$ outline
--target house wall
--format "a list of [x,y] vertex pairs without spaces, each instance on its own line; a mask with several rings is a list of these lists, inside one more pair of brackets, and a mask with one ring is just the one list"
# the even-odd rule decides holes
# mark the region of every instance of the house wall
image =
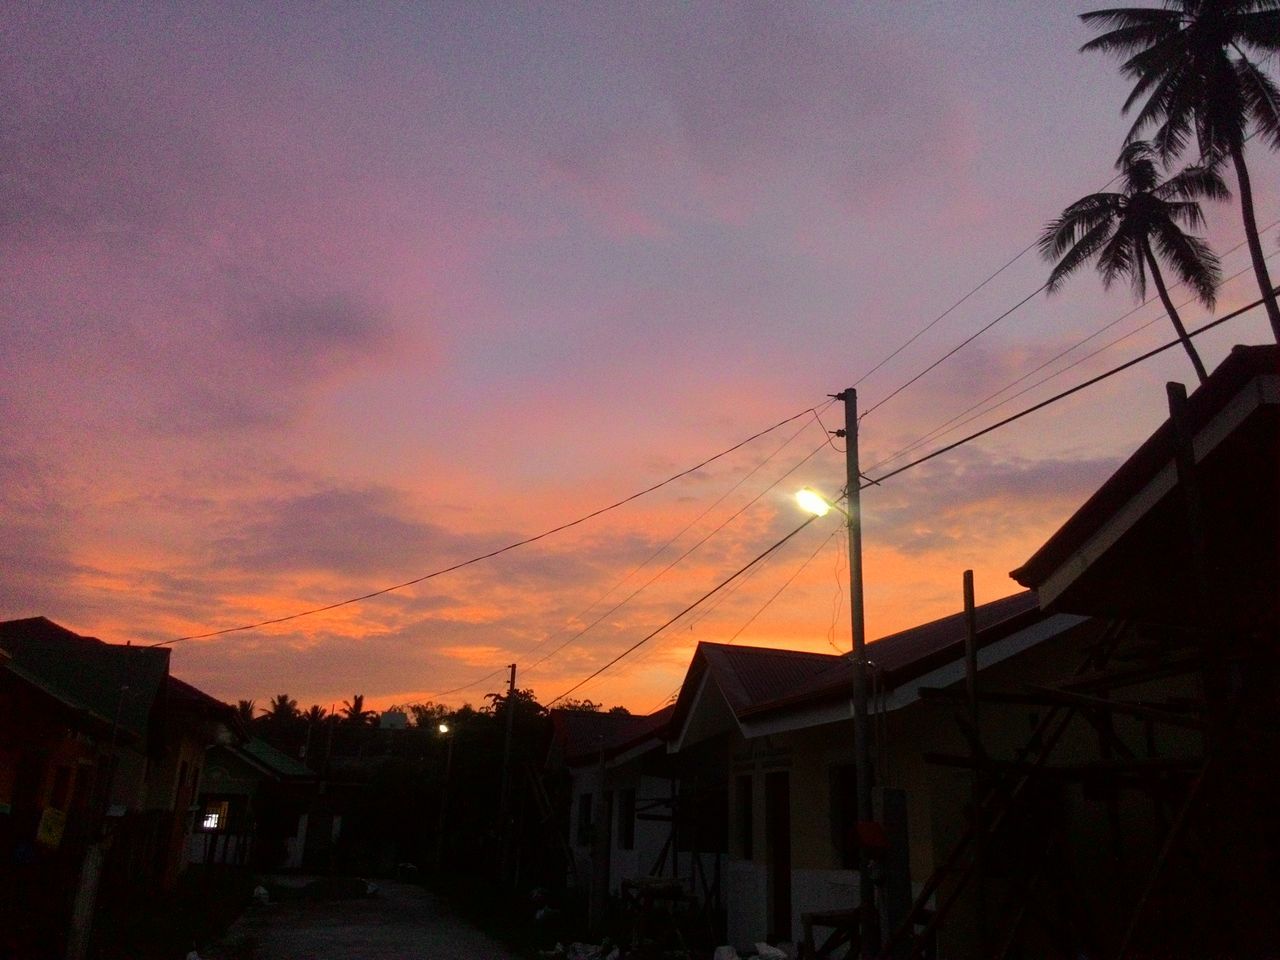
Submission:
[[[727,930],[730,943],[745,948],[774,932],[798,942],[802,931],[803,913],[851,907],[857,903],[856,875],[844,867],[832,832],[832,767],[853,762],[851,729],[843,724],[828,724],[804,730],[748,739],[735,735],[731,746],[729,803],[730,857],[726,871]],[[773,899],[766,820],[766,776],[779,770],[788,773],[791,844],[790,898],[790,931],[772,931]],[[746,813],[737,787],[740,777],[751,777],[750,828],[751,858],[745,858]]]

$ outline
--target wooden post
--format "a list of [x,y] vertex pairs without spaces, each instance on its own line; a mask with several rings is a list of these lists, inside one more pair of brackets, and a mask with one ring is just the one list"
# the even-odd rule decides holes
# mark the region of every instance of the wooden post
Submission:
[[[874,821],[873,790],[868,709],[868,688],[862,560],[860,493],[861,476],[859,461],[857,402],[856,391],[851,387],[838,396],[844,402],[845,420],[848,543],[849,549],[850,605],[852,644],[852,697],[853,701],[856,809],[858,822]],[[859,873],[860,957],[871,958],[879,953],[877,914],[874,887],[865,850],[859,853]]]
[[[983,759],[977,686],[977,633],[973,570],[963,571],[963,597],[965,621],[965,666],[966,692],[973,739],[971,750],[974,765],[971,781],[971,806],[974,823],[981,828],[979,821],[983,818],[984,782],[981,765]],[[986,844],[980,844],[976,853],[975,922],[977,956],[988,956],[988,933],[986,892]]]
[[608,812],[605,793],[606,767],[603,735],[600,739],[597,773],[597,782],[593,797],[591,849],[592,875],[589,902],[589,926],[593,937],[603,936],[606,927],[610,872],[609,853],[610,846]]

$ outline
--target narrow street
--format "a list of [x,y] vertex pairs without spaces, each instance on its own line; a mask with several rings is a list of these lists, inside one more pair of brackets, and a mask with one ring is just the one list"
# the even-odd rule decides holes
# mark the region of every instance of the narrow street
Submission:
[[516,955],[466,922],[450,914],[444,904],[423,888],[408,884],[378,881],[377,894],[366,898],[327,900],[290,900],[267,904],[254,904],[232,925],[222,943],[202,954],[208,960],[403,960],[409,958],[464,960],[515,960]]

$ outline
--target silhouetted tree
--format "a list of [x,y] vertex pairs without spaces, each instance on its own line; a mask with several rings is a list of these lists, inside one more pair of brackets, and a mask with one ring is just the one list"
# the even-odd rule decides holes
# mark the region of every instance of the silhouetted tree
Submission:
[[374,722],[377,716],[376,711],[364,709],[364,694],[354,694],[350,701],[343,700],[342,714],[344,723],[358,727],[369,726]]
[[1047,291],[1054,294],[1070,274],[1095,257],[1106,288],[1119,278],[1127,278],[1140,298],[1145,295],[1148,270],[1168,315],[1202,383],[1208,374],[1171,300],[1159,266],[1162,259],[1205,305],[1212,308],[1220,274],[1218,259],[1203,240],[1184,233],[1179,224],[1194,228],[1204,225],[1197,197],[1221,198],[1228,192],[1218,173],[1209,168],[1191,167],[1161,183],[1151,146],[1143,140],[1125,146],[1116,165],[1121,172],[1122,192],[1094,193],[1075,202],[1046,227],[1038,245],[1045,258],[1056,263],[1048,280]]
[[1134,142],[1150,127],[1154,127],[1153,144],[1165,162],[1181,153],[1193,138],[1203,165],[1213,166],[1228,157],[1234,166],[1247,243],[1275,339],[1280,342],[1280,311],[1267,269],[1254,211],[1252,188],[1244,154],[1250,129],[1274,149],[1280,149],[1280,88],[1247,53],[1260,53],[1264,60],[1280,50],[1280,0],[1166,0],[1163,8],[1130,8],[1098,10],[1081,15],[1085,23],[1107,29],[1081,48],[1123,56],[1121,71],[1136,82],[1123,108],[1125,112],[1145,98],[1127,138]]

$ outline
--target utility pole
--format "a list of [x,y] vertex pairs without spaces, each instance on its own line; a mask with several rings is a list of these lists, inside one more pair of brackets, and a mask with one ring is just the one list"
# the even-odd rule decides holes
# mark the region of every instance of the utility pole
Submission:
[[[874,821],[872,773],[868,715],[868,688],[863,586],[860,496],[861,475],[859,465],[857,399],[856,390],[851,387],[836,397],[844,402],[845,425],[848,519],[848,540],[852,650],[855,774],[856,780],[856,811],[859,824]],[[859,850],[859,877],[860,957],[871,958],[879,953],[878,929],[874,889],[865,850]]]
[[516,677],[516,664],[509,664],[509,679],[506,709],[504,747],[500,798],[499,829],[501,876],[504,882],[508,879],[509,854],[511,843],[509,822],[510,818],[511,769],[513,728],[515,709]]

